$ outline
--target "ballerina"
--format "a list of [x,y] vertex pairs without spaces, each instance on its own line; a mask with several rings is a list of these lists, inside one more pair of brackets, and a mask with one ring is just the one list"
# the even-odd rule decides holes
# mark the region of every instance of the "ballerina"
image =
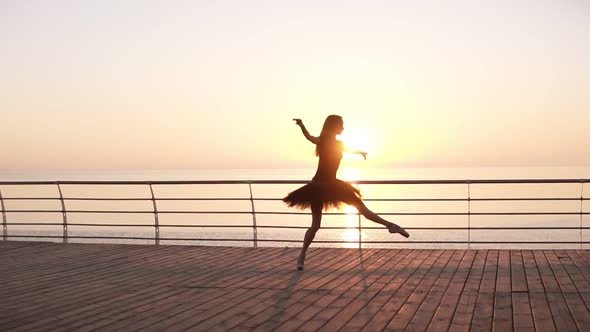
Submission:
[[309,134],[301,119],[293,119],[300,128],[306,139],[316,145],[315,155],[319,157],[317,171],[311,182],[288,194],[283,200],[288,206],[302,209],[311,208],[312,216],[312,226],[306,231],[301,252],[297,259],[297,270],[303,270],[307,250],[314,238],[321,225],[322,211],[332,207],[338,208],[345,204],[352,205],[366,218],[386,227],[390,233],[398,233],[408,239],[409,235],[406,230],[394,223],[387,221],[368,209],[362,200],[360,191],[347,182],[337,179],[336,174],[339,167],[343,152],[359,154],[366,159],[367,152],[356,150],[347,149],[342,142],[336,139],[336,136],[341,134],[344,128],[342,116],[331,115],[326,118],[319,138]]

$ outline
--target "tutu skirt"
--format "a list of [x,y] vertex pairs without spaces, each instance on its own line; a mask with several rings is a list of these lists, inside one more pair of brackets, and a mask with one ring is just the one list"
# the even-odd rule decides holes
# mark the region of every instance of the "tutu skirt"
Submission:
[[289,207],[295,207],[301,209],[311,208],[312,203],[321,203],[323,210],[330,208],[340,208],[345,204],[352,204],[361,200],[361,195],[359,190],[347,182],[336,179],[328,182],[313,181],[294,191],[288,194],[283,200]]

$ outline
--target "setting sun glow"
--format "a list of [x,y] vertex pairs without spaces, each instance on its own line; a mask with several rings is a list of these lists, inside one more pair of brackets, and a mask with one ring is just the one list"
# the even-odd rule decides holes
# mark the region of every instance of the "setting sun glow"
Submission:
[[344,144],[346,148],[355,150],[359,150],[367,152],[373,147],[369,136],[359,131],[352,130],[347,130],[345,129],[343,133],[338,137]]

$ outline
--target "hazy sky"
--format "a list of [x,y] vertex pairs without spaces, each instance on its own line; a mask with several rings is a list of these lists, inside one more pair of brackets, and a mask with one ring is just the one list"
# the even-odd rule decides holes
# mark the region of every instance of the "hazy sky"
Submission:
[[476,1],[420,0],[206,1],[81,1],[0,1],[0,170],[80,169],[84,170],[302,167],[314,166],[313,147],[305,141],[291,119],[300,116],[316,136],[327,114],[342,114],[348,141],[370,152],[365,167],[534,166],[590,165],[590,2],[586,0]]

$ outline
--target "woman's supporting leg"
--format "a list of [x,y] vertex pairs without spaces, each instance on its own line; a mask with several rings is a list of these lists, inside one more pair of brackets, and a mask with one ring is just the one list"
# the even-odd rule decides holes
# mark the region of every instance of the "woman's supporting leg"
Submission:
[[388,229],[390,233],[398,233],[407,238],[410,236],[405,229],[394,223],[388,221],[379,216],[369,209],[366,206],[360,199],[358,201],[351,203],[364,217],[372,221],[380,224],[384,226]]
[[312,215],[312,223],[311,227],[307,230],[305,234],[303,246],[300,254],[297,260],[297,267],[299,270],[303,270],[304,263],[307,250],[314,238],[321,225],[322,211],[322,203],[313,203],[311,207]]

